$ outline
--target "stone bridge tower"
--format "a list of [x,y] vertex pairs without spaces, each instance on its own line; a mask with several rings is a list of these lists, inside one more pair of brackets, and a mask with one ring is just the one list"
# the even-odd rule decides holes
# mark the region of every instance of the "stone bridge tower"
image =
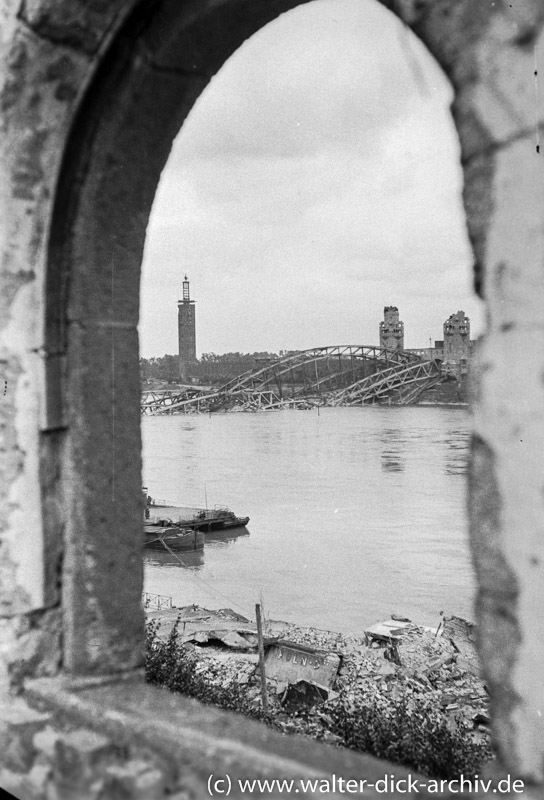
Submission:
[[444,322],[443,330],[444,336],[444,350],[443,363],[445,367],[459,376],[467,372],[468,364],[470,357],[470,320],[462,310],[452,315]]
[[384,307],[384,320],[379,324],[380,347],[395,350],[404,350],[404,323],[399,320],[399,312],[397,307],[392,306]]
[[178,333],[179,355],[179,372],[181,380],[187,380],[190,376],[190,366],[196,362],[196,336],[195,313],[195,301],[190,299],[190,284],[186,274],[183,283],[182,300],[178,300]]

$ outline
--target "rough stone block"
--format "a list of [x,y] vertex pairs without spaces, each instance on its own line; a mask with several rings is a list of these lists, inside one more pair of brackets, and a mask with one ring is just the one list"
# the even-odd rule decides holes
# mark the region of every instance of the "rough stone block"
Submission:
[[526,332],[526,345],[531,342],[531,331],[542,327],[542,309],[544,305],[544,274],[542,256],[544,245],[544,153],[536,153],[537,142],[534,130],[524,137],[501,149],[494,157],[495,171],[491,187],[493,200],[493,209],[489,219],[484,287],[485,296],[489,303],[490,330],[504,330],[515,325]]
[[120,765],[112,765],[105,770],[104,782],[98,800],[124,800],[128,798],[132,800],[161,800],[165,793],[165,778],[163,773],[142,761],[132,760]]
[[[534,131],[536,125],[544,123],[544,106],[538,104],[534,83],[528,76],[532,76],[535,68],[535,54],[542,46],[542,33],[529,49],[517,43],[516,39],[521,27],[506,15],[494,15],[485,38],[480,41],[476,49],[477,70],[480,77],[471,88],[471,103],[474,112],[494,142],[506,142],[517,136],[523,131]],[[537,29],[533,24],[532,29],[536,33]]]
[[61,735],[55,744],[54,761],[54,769],[55,777],[59,783],[67,787],[80,787],[89,786],[95,774],[98,766],[105,765],[115,757],[115,748],[109,739],[94,732],[85,730],[78,730]]
[[50,726],[48,726],[34,735],[33,741],[33,745],[38,755],[38,758],[41,758],[49,763],[52,763],[55,757],[57,740],[59,741],[61,734]]
[[[66,574],[63,590],[65,617],[65,664],[72,673],[120,671],[139,667],[143,661],[144,635],[141,596],[143,573],[141,554],[142,519],[140,503],[133,500],[141,495],[139,412],[139,390],[137,334],[134,330],[87,329],[76,325],[73,335],[71,362],[73,373],[73,385],[68,398],[70,407],[70,437],[66,450],[73,482],[80,486],[80,491],[67,494],[67,543],[64,563]],[[98,375],[102,377],[100,391],[96,391]],[[82,550],[87,554],[85,560],[80,557]]]
[[0,752],[2,756],[2,763],[9,769],[22,772],[28,771],[33,763],[35,752],[33,741],[35,734],[43,728],[50,719],[51,715],[38,712],[28,706],[21,700],[14,700],[13,702],[0,706]]
[[[27,797],[23,793],[24,778],[21,774],[0,766],[0,788],[6,792],[10,792],[13,798],[23,798],[27,800]],[[44,794],[38,800],[43,800]],[[31,795],[28,800],[34,800]]]
[[47,797],[48,785],[50,781],[52,771],[50,765],[40,764],[35,764],[27,775],[24,776],[21,783],[20,797],[26,800],[43,800]]
[[22,625],[17,640],[6,659],[9,666],[10,675],[14,684],[20,685],[26,676],[51,676],[57,674],[60,668],[61,650],[61,616],[60,609],[49,609],[42,613],[37,612],[23,618],[27,625]]

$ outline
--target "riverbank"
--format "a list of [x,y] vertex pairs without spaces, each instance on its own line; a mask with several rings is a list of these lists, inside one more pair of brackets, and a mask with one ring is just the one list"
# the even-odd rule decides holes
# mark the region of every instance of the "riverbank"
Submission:
[[479,665],[474,646],[474,625],[457,617],[445,618],[437,631],[398,617],[367,629],[362,637],[345,636],[339,633],[270,620],[265,623],[267,710],[264,711],[258,665],[256,625],[228,609],[215,611],[194,606],[160,611],[148,611],[148,680],[263,720],[286,733],[300,733],[338,745],[364,751],[401,763],[437,778],[476,773],[491,756],[488,733],[488,694],[479,673]]

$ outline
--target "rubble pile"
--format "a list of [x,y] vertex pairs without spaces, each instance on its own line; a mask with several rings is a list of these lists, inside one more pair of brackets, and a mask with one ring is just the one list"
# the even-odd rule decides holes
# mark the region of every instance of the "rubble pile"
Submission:
[[[282,731],[302,733],[331,743],[346,744],[346,737],[339,730],[338,719],[358,718],[367,707],[387,717],[396,706],[413,711],[414,727],[418,727],[418,708],[439,716],[451,732],[476,745],[488,743],[488,694],[481,678],[474,642],[474,625],[458,617],[444,618],[437,629],[424,628],[404,618],[392,616],[389,620],[367,629],[362,637],[346,636],[338,633],[281,622],[268,622],[265,628],[265,639],[268,705],[267,720]],[[178,634],[183,650],[192,659],[192,669],[208,686],[227,691],[231,690],[243,698],[241,711],[262,714],[261,687],[254,627],[246,619],[194,608],[190,626],[187,618],[178,624]],[[184,609],[178,609],[182,621]]]
[[282,624],[282,635],[292,641],[337,653],[341,656],[341,666],[330,696],[329,705],[337,703],[340,695],[344,699],[361,700],[377,692],[385,693],[396,699],[407,692],[429,700],[448,714],[451,726],[462,729],[475,741],[488,740],[488,706],[489,696],[479,675],[479,665],[474,642],[474,625],[455,616],[444,621],[436,631],[405,621],[384,633],[384,623],[369,629],[362,639],[316,629]]

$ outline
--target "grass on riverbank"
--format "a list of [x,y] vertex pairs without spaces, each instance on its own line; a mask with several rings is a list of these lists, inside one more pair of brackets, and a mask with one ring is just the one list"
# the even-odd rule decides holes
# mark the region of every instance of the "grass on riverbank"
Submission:
[[493,757],[488,742],[476,742],[456,726],[452,726],[447,714],[422,692],[417,693],[399,677],[395,683],[395,693],[389,694],[374,686],[355,693],[342,687],[337,696],[316,708],[288,714],[273,695],[267,715],[262,711],[259,700],[259,683],[256,675],[247,684],[236,680],[226,680],[221,663],[207,667],[205,674],[198,670],[199,661],[194,646],[181,643],[176,624],[167,640],[162,642],[157,635],[158,624],[152,620],[147,625],[146,677],[148,682],[162,686],[224,709],[232,710],[265,723],[284,732],[302,733],[403,765],[434,778],[455,779],[462,774],[469,778],[480,772],[484,763]]

